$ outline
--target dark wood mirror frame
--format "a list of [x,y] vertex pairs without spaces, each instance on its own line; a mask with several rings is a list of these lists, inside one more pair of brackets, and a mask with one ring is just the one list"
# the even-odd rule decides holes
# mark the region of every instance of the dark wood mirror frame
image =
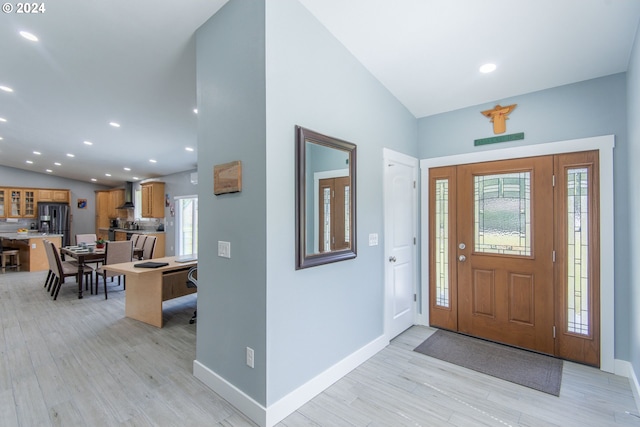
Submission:
[[[296,125],[295,129],[296,135],[296,221],[295,225],[296,233],[296,270],[355,258],[357,255],[356,234],[356,145],[348,142],[324,135]],[[309,254],[307,250],[307,237],[310,231],[315,232],[313,224],[307,224],[308,213],[306,209],[307,193],[307,142],[343,152],[348,156],[349,186],[349,214],[350,218],[349,229],[349,248]]]

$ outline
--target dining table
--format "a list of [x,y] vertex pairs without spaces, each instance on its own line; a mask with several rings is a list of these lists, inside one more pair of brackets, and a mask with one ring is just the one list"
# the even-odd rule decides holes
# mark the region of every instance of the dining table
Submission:
[[[68,246],[60,248],[61,254],[72,257],[77,260],[78,266],[78,299],[83,299],[83,291],[84,271],[86,263],[91,262],[104,262],[105,258],[105,248],[96,248],[93,246]],[[139,259],[142,257],[142,249],[134,248],[133,256]]]
[[78,266],[78,299],[83,299],[83,285],[85,264],[88,262],[104,261],[105,257],[105,248],[94,248],[79,246],[67,246],[60,249],[61,254],[72,257],[77,260]]

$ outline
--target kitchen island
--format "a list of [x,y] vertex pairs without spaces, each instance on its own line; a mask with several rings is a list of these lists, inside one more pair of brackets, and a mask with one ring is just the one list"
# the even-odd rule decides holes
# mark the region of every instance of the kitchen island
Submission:
[[4,232],[0,234],[3,247],[8,247],[15,248],[20,250],[20,255],[21,271],[27,271],[31,272],[38,271],[48,271],[49,265],[43,242],[45,239],[53,242],[56,247],[60,247],[63,235],[61,234],[52,234],[37,232],[31,232],[24,234],[15,232],[11,233]]

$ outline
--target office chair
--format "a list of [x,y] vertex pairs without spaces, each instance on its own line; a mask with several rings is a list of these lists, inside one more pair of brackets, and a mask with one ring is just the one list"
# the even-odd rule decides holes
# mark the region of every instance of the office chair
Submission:
[[[188,272],[186,286],[189,288],[197,288],[197,266],[193,266]],[[197,308],[189,322],[189,324],[194,324],[197,318]]]

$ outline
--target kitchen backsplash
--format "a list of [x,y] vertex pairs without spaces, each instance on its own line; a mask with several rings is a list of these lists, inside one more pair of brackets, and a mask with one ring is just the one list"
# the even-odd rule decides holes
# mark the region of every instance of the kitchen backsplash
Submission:
[[31,229],[33,223],[33,228],[37,230],[37,223],[35,220],[23,219],[15,219],[17,220],[9,219],[0,219],[0,232],[15,232],[20,228],[24,228]]

